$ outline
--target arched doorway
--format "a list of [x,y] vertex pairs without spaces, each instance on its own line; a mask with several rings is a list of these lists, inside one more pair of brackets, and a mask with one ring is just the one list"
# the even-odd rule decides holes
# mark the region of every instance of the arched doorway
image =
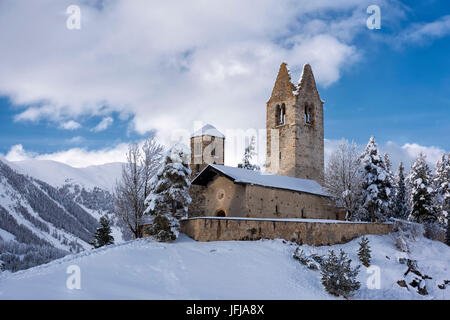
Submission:
[[216,217],[226,217],[226,213],[223,209],[219,209],[216,213]]

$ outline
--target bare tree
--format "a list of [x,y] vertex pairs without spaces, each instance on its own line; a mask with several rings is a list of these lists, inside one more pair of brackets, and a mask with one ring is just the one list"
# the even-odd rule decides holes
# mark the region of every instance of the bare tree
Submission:
[[336,203],[347,211],[347,219],[350,220],[357,211],[361,192],[362,179],[361,174],[359,158],[359,154],[357,146],[354,142],[350,143],[345,140],[338,147],[330,157],[327,163],[325,173],[325,187],[330,195],[335,199]]
[[150,193],[152,188],[150,181],[157,171],[162,164],[164,148],[152,136],[145,141],[142,148],[142,156],[141,165],[143,172],[143,184],[144,199],[146,199]]
[[145,208],[144,202],[151,189],[150,182],[151,178],[156,172],[161,163],[163,147],[157,143],[153,134],[144,143],[141,151],[138,144],[134,143],[129,146],[127,157],[127,163],[123,165],[122,172],[122,178],[117,184],[115,190],[115,213],[121,222],[132,234],[135,239],[142,237],[142,219],[144,214]]

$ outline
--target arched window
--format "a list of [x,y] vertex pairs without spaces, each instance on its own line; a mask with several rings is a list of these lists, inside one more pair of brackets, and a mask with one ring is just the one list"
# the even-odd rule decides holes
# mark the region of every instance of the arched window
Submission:
[[278,105],[276,106],[275,115],[275,125],[279,125],[280,121],[280,117],[281,109],[280,105]]
[[284,125],[286,121],[286,107],[284,103],[281,106],[279,105],[276,106],[275,115],[275,122],[277,126],[280,125]]
[[281,106],[280,111],[280,123],[278,124],[283,125],[284,125],[286,121],[286,108],[284,102]]
[[305,107],[305,112],[304,119],[306,124],[311,124],[313,123],[314,115],[314,110],[312,105],[308,104],[306,104]]
[[226,214],[224,210],[219,210],[218,212],[217,210],[216,216],[219,217],[226,217]]

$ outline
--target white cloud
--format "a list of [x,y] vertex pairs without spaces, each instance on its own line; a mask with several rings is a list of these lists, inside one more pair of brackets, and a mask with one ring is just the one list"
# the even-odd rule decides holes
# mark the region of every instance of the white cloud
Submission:
[[114,120],[112,117],[106,117],[101,120],[101,121],[97,126],[92,129],[92,131],[97,132],[105,131],[106,130],[113,124]]
[[409,167],[419,155],[420,152],[426,155],[426,159],[429,165],[434,168],[434,167],[437,162],[442,156],[447,151],[439,147],[433,146],[422,146],[415,143],[406,143],[401,146],[397,145],[395,142],[389,141],[382,147],[385,151],[392,155],[394,162],[398,164],[401,161],[403,161],[409,170]]
[[[370,1],[347,0],[343,1],[270,0],[252,1],[231,0],[206,2],[202,0],[176,1],[121,0],[102,2],[102,10],[82,2],[82,30],[67,30],[64,11],[71,1],[42,0],[38,3],[17,1],[0,3],[0,21],[9,28],[0,28],[0,42],[9,44],[0,51],[2,70],[0,77],[0,94],[8,95],[16,105],[27,106],[18,109],[17,121],[40,120],[60,121],[85,115],[107,117],[114,111],[124,115],[132,115],[133,128],[141,133],[154,129],[161,130],[161,135],[169,135],[174,127],[189,128],[193,120],[203,120],[224,127],[259,127],[264,125],[265,103],[269,97],[280,63],[285,60],[291,65],[294,81],[298,81],[301,66],[307,62],[311,63],[319,84],[330,85],[340,78],[343,70],[357,61],[360,53],[351,41],[354,35],[365,30],[365,9]],[[321,18],[331,11],[339,12],[332,18]]]
[[[441,158],[444,153],[449,153],[445,150],[435,146],[423,146],[416,143],[407,143],[400,145],[392,141],[389,141],[383,145],[379,145],[379,150],[381,154],[388,153],[390,157],[394,172],[402,160],[407,171],[409,171],[410,166],[416,159],[421,152],[426,155],[426,159],[430,167],[434,169],[436,162]],[[325,162],[329,157],[337,148],[337,146],[345,139],[335,140],[325,139]],[[362,153],[366,145],[357,145],[361,153]]]
[[80,136],[76,136],[68,140],[68,143],[71,144],[78,144],[82,143],[85,139],[82,137]]
[[66,130],[75,130],[81,128],[81,124],[73,120],[72,120],[65,122],[61,123],[60,128]]
[[[82,148],[73,148],[53,153],[41,154],[25,150],[22,145],[16,145],[12,147],[5,157],[10,162],[33,159],[42,160],[52,160],[60,162],[76,167],[84,167],[116,162],[126,162],[126,156],[128,147],[128,143],[120,143],[112,147],[96,150],[89,150]],[[424,146],[414,143],[406,143],[401,146],[394,142],[390,141],[383,145],[379,145],[380,151],[383,155],[386,151],[390,156],[394,172],[402,160],[408,172],[410,166],[421,152],[425,154],[428,163],[433,170],[436,163],[444,153],[449,152],[436,146]],[[224,131],[227,137],[225,148],[225,164],[235,166],[241,161],[246,142],[241,140],[242,137],[256,135],[258,155],[255,159],[259,165],[263,166],[265,162],[265,136],[263,131],[245,131],[245,135],[235,130]],[[343,140],[325,139],[325,162]],[[365,145],[358,145],[360,152],[363,152]],[[143,141],[138,142],[141,146]]]
[[37,156],[37,154],[36,153],[28,152],[24,150],[23,145],[19,144],[18,145],[14,145],[9,151],[5,157],[7,160],[12,162],[15,161],[21,161],[28,160]]
[[10,162],[34,159],[39,160],[51,160],[64,163],[74,167],[85,167],[93,165],[99,165],[107,163],[120,162],[126,162],[126,156],[128,144],[122,143],[111,148],[107,148],[98,150],[89,150],[82,148],[74,148],[53,153],[41,154],[25,151],[22,145],[16,145],[12,147],[5,157]]
[[436,20],[428,23],[416,23],[405,29],[395,40],[397,45],[406,43],[421,44],[430,41],[430,40],[450,35],[450,15],[446,15]]

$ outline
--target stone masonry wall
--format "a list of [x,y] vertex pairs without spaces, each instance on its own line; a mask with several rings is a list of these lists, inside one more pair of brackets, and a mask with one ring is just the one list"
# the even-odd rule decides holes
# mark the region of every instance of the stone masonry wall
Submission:
[[279,238],[304,244],[313,245],[317,246],[344,243],[363,235],[368,234],[384,235],[393,232],[393,225],[389,223],[360,223],[333,221],[328,221],[320,222],[309,220],[300,221],[302,220],[250,219],[228,218],[206,218],[196,218],[186,219],[181,221],[181,231],[197,241],[205,242],[210,241],[247,240],[272,239]]

